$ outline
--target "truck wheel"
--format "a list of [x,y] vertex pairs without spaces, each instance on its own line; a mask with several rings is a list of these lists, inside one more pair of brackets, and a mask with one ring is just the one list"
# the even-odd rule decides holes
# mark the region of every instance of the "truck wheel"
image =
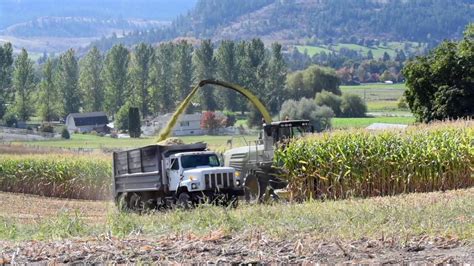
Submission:
[[246,201],[249,202],[257,202],[260,198],[261,196],[260,185],[256,176],[251,174],[250,174],[246,176],[244,186],[244,196]]
[[186,209],[190,209],[192,205],[191,199],[190,195],[186,192],[181,192],[178,197],[177,204],[178,208]]

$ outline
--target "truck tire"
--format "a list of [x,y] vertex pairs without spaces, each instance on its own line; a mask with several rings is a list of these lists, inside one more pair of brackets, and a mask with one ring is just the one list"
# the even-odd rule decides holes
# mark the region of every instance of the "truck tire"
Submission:
[[178,208],[186,209],[190,209],[192,207],[192,203],[190,195],[186,192],[182,192],[178,195],[177,204]]

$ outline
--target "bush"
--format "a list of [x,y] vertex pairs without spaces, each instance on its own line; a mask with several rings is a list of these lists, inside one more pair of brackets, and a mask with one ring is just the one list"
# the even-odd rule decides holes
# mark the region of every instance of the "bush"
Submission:
[[343,94],[342,98],[341,109],[342,115],[345,117],[364,117],[366,114],[367,110],[367,106],[363,100],[362,98],[357,95],[351,94]]
[[215,134],[218,129],[223,127],[225,124],[225,119],[222,119],[217,116],[216,116],[215,112],[207,111],[202,114],[201,123],[201,128],[204,129],[208,130],[209,134]]
[[233,112],[229,112],[227,111],[225,112],[224,113],[225,117],[226,115],[225,122],[225,127],[229,127],[234,126],[234,125],[236,122],[236,116]]
[[327,106],[331,108],[337,117],[341,116],[341,106],[342,100],[340,96],[324,90],[320,93],[317,93],[315,99],[316,103],[320,106]]
[[408,109],[408,105],[406,99],[406,97],[405,96],[401,96],[398,100],[397,107],[401,109]]
[[283,103],[280,113],[280,117],[284,118],[287,117],[292,120],[302,119],[306,119],[310,120],[310,123],[314,126],[315,130],[319,132],[331,128],[331,118],[334,117],[334,112],[329,107],[325,106],[318,106],[313,99],[302,98],[302,99],[298,101],[292,100],[288,100]]
[[18,118],[15,112],[7,111],[3,118],[7,127],[16,127],[16,126],[18,122]]
[[70,134],[67,128],[65,127],[64,127],[61,132],[61,137],[64,139],[70,139]]
[[123,105],[118,111],[115,116],[115,120],[114,125],[117,130],[124,131],[128,130],[129,126],[129,121],[128,116],[130,105],[128,104]]
[[50,124],[42,124],[39,129],[40,132],[49,133],[54,133],[54,127]]

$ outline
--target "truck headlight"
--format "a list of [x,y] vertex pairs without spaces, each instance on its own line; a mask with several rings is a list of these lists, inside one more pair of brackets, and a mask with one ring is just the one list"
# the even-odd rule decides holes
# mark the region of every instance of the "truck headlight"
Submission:
[[241,174],[240,171],[235,171],[235,175],[236,177],[240,177]]
[[197,184],[196,183],[192,183],[191,186],[192,189],[194,190],[198,188]]
[[236,186],[240,186],[240,180],[236,180]]

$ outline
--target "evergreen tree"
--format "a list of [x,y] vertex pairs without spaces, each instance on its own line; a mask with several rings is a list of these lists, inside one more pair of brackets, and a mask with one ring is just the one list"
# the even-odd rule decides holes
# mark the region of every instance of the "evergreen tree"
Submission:
[[34,77],[33,62],[29,59],[27,51],[23,48],[21,52],[16,60],[13,75],[13,85],[15,93],[14,106],[14,110],[18,116],[19,120],[27,121],[34,112],[32,95],[35,87],[34,81]]
[[105,85],[105,108],[107,112],[113,116],[125,103],[128,95],[127,96],[126,90],[129,77],[128,76],[129,52],[122,44],[114,46],[109,52],[106,57],[103,74],[103,78]]
[[280,110],[281,105],[285,99],[285,84],[287,73],[287,68],[281,52],[282,46],[277,43],[272,44],[271,56],[269,65],[268,70],[268,75],[266,84],[266,88],[267,96],[264,98],[268,99],[266,103],[269,108],[271,113],[276,113]]
[[[194,69],[194,79],[197,81],[208,79],[212,79],[214,77],[215,69],[216,62],[214,56],[214,49],[212,44],[210,40],[204,40],[199,48],[194,51],[193,61]],[[211,86],[207,86],[201,90],[201,104],[202,110],[213,111],[217,108],[217,103],[214,96],[214,88]]]
[[367,59],[369,60],[373,60],[374,58],[372,51],[373,50],[369,50],[367,54]]
[[55,119],[59,118],[60,108],[59,99],[57,89],[54,83],[54,68],[53,63],[51,59],[47,59],[43,71],[43,77],[40,86],[38,107],[39,115],[43,121],[51,121]]
[[191,90],[192,82],[193,82],[192,77],[193,70],[192,69],[192,53],[193,49],[191,45],[185,41],[181,41],[175,46],[174,57],[175,61],[174,68],[174,74],[173,85],[176,93],[176,97],[177,102],[181,102],[188,95]]
[[5,114],[7,108],[7,104],[11,101],[13,97],[11,85],[12,78],[13,62],[13,54],[12,45],[9,43],[5,43],[0,49],[0,119],[2,119]]
[[79,85],[81,89],[82,93],[84,97],[84,111],[88,112],[99,111],[103,111],[104,107],[104,84],[103,79],[101,75],[103,68],[103,63],[104,59],[97,47],[94,46],[88,53],[80,62],[80,70]]
[[391,59],[389,54],[386,52],[384,52],[382,60],[385,62],[389,61]]
[[63,109],[62,115],[66,115],[70,113],[76,113],[80,111],[81,103],[81,95],[78,84],[79,72],[78,63],[73,49],[69,49],[68,51],[61,55],[59,59],[58,80],[58,87],[62,96],[64,104]]
[[128,128],[129,134],[131,138],[139,138],[141,134],[141,126],[140,119],[139,108],[134,107],[130,107],[128,113]]
[[174,101],[176,93],[173,88],[173,83],[174,79],[173,74],[173,70],[171,62],[173,62],[174,48],[175,47],[173,43],[165,43],[159,45],[155,52],[155,56],[151,66],[150,76],[151,92],[151,107],[155,115],[160,112],[167,113],[172,111],[175,106]]
[[[216,74],[218,79],[221,80],[233,83],[237,82],[238,73],[235,50],[235,43],[232,41],[226,41],[221,42],[219,47],[216,52],[215,59],[216,57]],[[219,90],[219,97],[223,103],[223,108],[229,110],[234,111],[238,110],[238,103],[237,99],[241,96],[236,92],[231,90]]]
[[150,82],[149,80],[151,64],[153,63],[154,52],[153,48],[149,45],[142,43],[136,46],[132,55],[130,75],[130,91],[129,93],[130,97],[129,99],[134,106],[139,106],[143,118],[149,115],[149,106],[150,102],[149,91]]

